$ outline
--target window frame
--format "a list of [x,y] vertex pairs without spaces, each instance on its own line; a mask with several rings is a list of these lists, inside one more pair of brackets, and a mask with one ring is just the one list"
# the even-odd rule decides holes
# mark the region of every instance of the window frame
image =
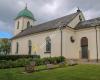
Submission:
[[46,52],[43,53],[51,53],[51,38],[50,37],[46,37]]
[[31,55],[32,53],[32,41],[30,40],[28,40],[28,54]]
[[19,43],[17,41],[16,46],[16,55],[18,55],[19,51]]
[[20,22],[18,20],[17,25],[17,29],[19,29]]
[[30,22],[28,20],[27,24],[27,28],[31,27],[30,26]]

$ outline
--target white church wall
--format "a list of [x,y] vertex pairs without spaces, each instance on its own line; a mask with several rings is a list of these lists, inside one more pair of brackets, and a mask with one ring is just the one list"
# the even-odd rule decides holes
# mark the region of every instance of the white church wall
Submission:
[[[14,39],[12,42],[12,54],[15,54],[16,50],[16,44],[18,41],[19,45],[19,53],[17,53],[21,55],[25,54],[28,54],[28,41],[31,40],[32,42],[32,54],[35,54],[34,52],[36,51],[37,56],[38,55],[40,55],[42,57],[48,57],[52,56],[50,57],[60,56],[61,54],[61,35],[59,30],[51,30],[53,31],[49,31],[38,33],[33,34],[29,36],[21,37],[23,38]],[[63,56],[64,56],[68,59],[81,59],[81,39],[82,37],[86,37],[88,38],[88,42],[89,58],[91,60],[95,60],[97,59],[96,44],[96,32],[94,28],[87,29],[83,29],[81,30],[75,31],[71,29],[66,29],[68,28],[64,29],[63,30]],[[45,47],[46,42],[45,38],[49,36],[51,39],[51,44],[52,42],[51,47],[52,45],[51,50],[51,54],[48,54],[44,53],[46,50],[46,45]],[[100,60],[100,29],[98,29],[98,44],[99,44],[98,46],[99,58]],[[75,40],[75,41],[73,44],[70,40],[70,37],[73,36]],[[35,46],[35,49],[34,48]]]
[[96,34],[95,29],[82,29],[84,30],[80,30],[76,32],[76,37],[77,45],[75,46],[76,48],[77,53],[79,53],[81,57],[81,45],[80,41],[82,37],[87,37],[88,39],[88,45],[89,55],[89,59],[92,60],[97,59],[96,52]]
[[97,44],[98,48],[98,58],[100,61],[100,26],[98,26],[97,31],[97,40],[98,46]]
[[[42,32],[40,34],[36,34],[38,33],[32,35],[23,37],[18,39],[13,40],[12,43],[12,54],[15,54],[16,50],[16,42],[20,43],[19,44],[19,53],[20,55],[24,54],[28,54],[28,40],[31,40],[32,42],[32,46],[34,47],[35,45],[36,49],[36,54],[41,56],[42,57],[48,57],[52,56],[52,57],[56,56],[60,56],[60,34],[59,30],[54,30],[56,31]],[[45,38],[47,37],[50,36],[51,40],[51,44],[52,42],[51,47],[52,45],[51,50],[51,54],[48,54],[44,53],[46,50],[45,42],[46,44]],[[34,49],[32,49],[32,54],[34,54]]]
[[76,40],[73,44],[70,39],[72,36],[75,40],[75,36],[76,34],[74,30],[71,30],[67,28],[68,29],[64,29],[63,34],[63,55],[68,59],[79,59],[79,55],[76,51],[75,47],[77,47],[75,46],[79,44],[76,44]]

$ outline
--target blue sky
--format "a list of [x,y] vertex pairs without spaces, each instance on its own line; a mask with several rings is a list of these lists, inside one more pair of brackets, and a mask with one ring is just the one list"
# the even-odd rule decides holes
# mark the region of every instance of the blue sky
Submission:
[[6,32],[0,32],[0,38],[9,38],[9,39],[13,37],[13,34]]
[[36,23],[37,24],[45,22],[59,17],[67,15],[71,13],[74,13],[77,9],[78,6],[82,11],[86,19],[90,19],[98,17],[100,17],[100,0],[0,0],[0,38],[11,38],[13,36],[14,26],[14,20],[17,15],[21,10],[25,8],[26,2],[28,6],[28,9],[33,13],[36,20],[35,24]]

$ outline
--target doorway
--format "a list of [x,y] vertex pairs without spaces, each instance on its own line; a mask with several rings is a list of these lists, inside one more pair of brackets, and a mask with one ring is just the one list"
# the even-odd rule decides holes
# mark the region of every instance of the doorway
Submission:
[[84,37],[82,37],[81,42],[81,58],[84,59],[88,59],[88,38]]

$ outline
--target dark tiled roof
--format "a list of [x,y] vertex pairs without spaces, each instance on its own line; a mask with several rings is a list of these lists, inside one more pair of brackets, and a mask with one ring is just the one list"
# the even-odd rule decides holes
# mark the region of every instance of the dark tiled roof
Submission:
[[98,25],[100,25],[100,16],[99,18],[95,18],[95,19],[88,20],[81,22],[77,25],[75,29],[79,29],[88,28],[94,27]]
[[51,21],[38,25],[34,26],[31,28],[29,28],[19,33],[19,34],[12,38],[13,39],[21,37],[35,33],[41,32],[45,31],[59,28],[59,26],[63,26],[62,27],[66,25],[76,17],[79,13],[80,12],[78,12],[71,14],[57,19]]

